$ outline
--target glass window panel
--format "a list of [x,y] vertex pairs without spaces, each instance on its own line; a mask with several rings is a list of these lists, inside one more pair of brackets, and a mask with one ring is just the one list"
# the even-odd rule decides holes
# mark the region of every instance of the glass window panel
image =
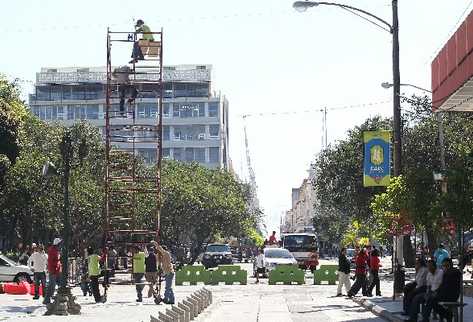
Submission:
[[163,126],[163,140],[165,141],[169,141],[170,139],[170,130],[169,126]]
[[163,117],[169,117],[170,115],[170,104],[168,103],[164,103],[163,106]]
[[196,148],[194,149],[195,157],[195,161],[203,163],[205,162],[205,148]]
[[208,107],[208,116],[211,117],[218,117],[219,103],[217,102],[209,102]]
[[194,149],[192,148],[186,148],[185,151],[185,161],[194,161]]
[[219,148],[217,147],[210,147],[209,150],[209,162],[212,163],[219,163],[220,159],[219,154]]
[[66,100],[71,100],[72,98],[72,87],[70,86],[64,86],[63,89],[63,99]]
[[163,148],[162,154],[163,152],[163,158],[169,158],[170,156],[170,148]]
[[37,87],[37,100],[42,101],[49,101],[50,99],[50,87],[44,86],[40,87]]
[[183,153],[182,148],[174,148],[173,151],[173,156],[174,160],[181,161],[183,161]]
[[99,109],[98,105],[87,105],[87,119],[98,119],[98,115]]
[[44,106],[39,107],[40,109],[40,116],[39,116],[41,120],[45,120],[46,118],[45,110]]
[[62,90],[61,86],[55,86],[51,87],[51,100],[58,100],[56,101],[62,100]]
[[218,137],[219,135],[219,127],[221,126],[217,125],[210,125],[209,128],[209,133],[211,137]]
[[58,106],[57,111],[57,119],[61,120],[64,119],[64,110],[63,106]]

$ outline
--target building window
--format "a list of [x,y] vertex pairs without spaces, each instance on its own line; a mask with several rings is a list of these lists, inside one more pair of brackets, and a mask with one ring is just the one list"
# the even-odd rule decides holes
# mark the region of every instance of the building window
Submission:
[[173,156],[174,160],[181,161],[183,161],[183,153],[182,148],[174,148],[173,151]]
[[218,125],[210,125],[209,128],[209,133],[210,137],[214,138],[219,136],[219,130],[220,126]]
[[173,106],[173,116],[176,117],[186,118],[197,117],[204,117],[205,115],[205,108],[204,103],[174,103]]
[[157,104],[147,103],[142,103],[138,104],[138,118],[157,118],[158,114],[158,108]]
[[169,159],[170,157],[170,148],[163,148],[162,153],[163,158]]
[[157,153],[156,149],[140,149],[138,152],[140,156],[144,159],[145,163],[149,163],[148,164],[152,163],[156,163],[157,157]]
[[186,148],[185,151],[185,161],[189,161],[188,162],[194,161],[194,148]]
[[168,126],[163,126],[163,140],[165,141],[169,141],[170,139],[170,127]]
[[209,102],[208,107],[208,116],[211,117],[218,117],[219,113],[218,114],[219,107],[219,103],[217,102]]
[[163,106],[163,117],[170,117],[170,105],[172,104],[168,103],[164,103]]
[[212,163],[218,163],[220,162],[219,149],[218,147],[210,147],[209,150],[209,162]]
[[201,163],[205,163],[205,148],[195,148],[194,151],[194,160]]

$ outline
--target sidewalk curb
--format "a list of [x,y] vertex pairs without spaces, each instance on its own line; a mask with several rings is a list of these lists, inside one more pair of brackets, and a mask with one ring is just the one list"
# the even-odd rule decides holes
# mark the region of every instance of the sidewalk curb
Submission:
[[393,322],[405,322],[405,320],[397,316],[391,312],[365,298],[352,298],[353,301],[359,305],[370,311],[374,314],[387,320]]

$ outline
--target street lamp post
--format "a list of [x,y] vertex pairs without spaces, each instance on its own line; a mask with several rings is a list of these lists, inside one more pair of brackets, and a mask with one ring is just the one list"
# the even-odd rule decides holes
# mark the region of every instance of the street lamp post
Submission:
[[[385,20],[367,11],[354,7],[338,3],[317,1],[298,1],[294,2],[293,6],[296,10],[301,12],[313,7],[321,5],[339,7],[358,16],[363,15],[366,20],[391,34],[393,43],[392,50],[393,92],[393,172],[394,176],[399,176],[402,172],[402,150],[401,125],[400,88],[401,84],[400,79],[399,34],[398,5],[398,0],[392,0],[392,23],[390,24]],[[397,255],[397,250],[394,253],[395,260],[394,289],[393,299],[397,291],[401,290],[400,280],[396,277],[401,274],[400,265]],[[396,245],[403,245],[397,242]],[[374,19],[374,21],[368,18]]]
[[47,177],[48,176],[62,174],[63,196],[63,217],[64,225],[62,233],[62,238],[64,243],[61,255],[61,261],[62,271],[59,290],[53,303],[48,306],[47,315],[57,315],[80,314],[81,306],[75,302],[75,297],[72,295],[71,290],[68,286],[68,275],[69,271],[68,258],[70,242],[70,238],[72,231],[71,227],[70,212],[69,187],[70,172],[72,164],[73,150],[71,139],[71,134],[69,129],[65,129],[60,146],[61,157],[63,166],[62,173],[59,172],[52,163],[48,162],[43,166],[43,176]]

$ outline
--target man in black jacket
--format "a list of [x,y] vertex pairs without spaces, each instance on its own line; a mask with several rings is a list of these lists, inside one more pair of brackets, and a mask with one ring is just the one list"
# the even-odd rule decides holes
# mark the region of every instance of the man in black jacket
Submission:
[[340,252],[339,259],[338,258],[339,263],[338,274],[338,281],[337,296],[342,296],[342,288],[343,284],[345,285],[345,289],[347,293],[348,293],[351,287],[350,278],[349,279],[350,271],[350,261],[347,259],[346,254],[346,248],[342,248]]
[[443,272],[444,270],[442,282],[437,290],[436,294],[426,303],[426,307],[423,315],[424,317],[423,321],[428,321],[428,318],[432,309],[439,314],[441,320],[446,319],[447,322],[452,322],[452,317],[451,313],[438,303],[441,302],[456,302],[460,294],[461,280],[461,273],[458,269],[453,267],[453,261],[449,258],[447,258],[442,261]]

